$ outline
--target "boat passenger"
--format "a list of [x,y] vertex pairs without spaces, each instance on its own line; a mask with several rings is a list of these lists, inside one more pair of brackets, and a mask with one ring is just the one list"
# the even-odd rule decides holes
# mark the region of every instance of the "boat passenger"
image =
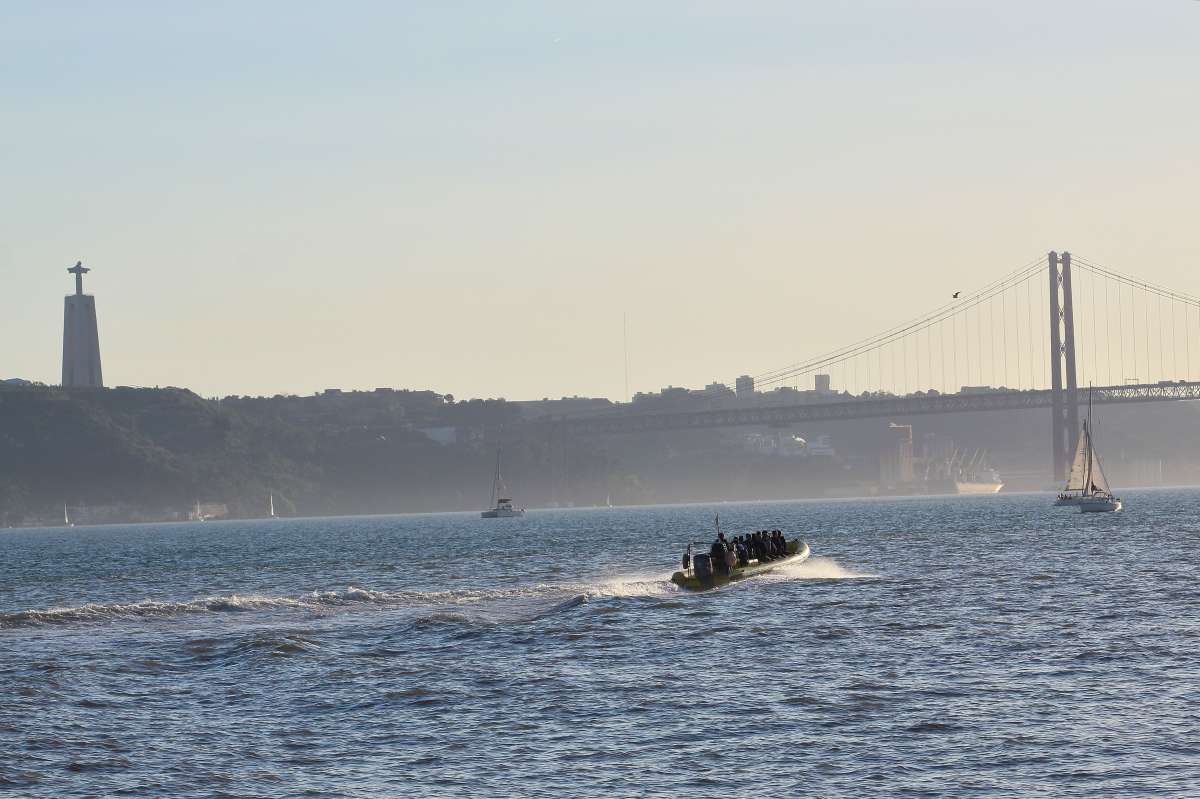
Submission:
[[753,540],[756,556],[760,563],[764,563],[773,559],[771,556],[764,537],[761,531],[755,531]]
[[682,557],[682,570],[686,573],[690,569],[691,565],[693,550],[693,545],[689,543]]
[[738,536],[734,541],[739,565],[743,567],[747,566],[749,561],[749,551],[745,543],[743,536]]
[[737,556],[732,544],[727,544],[725,555],[727,565],[730,571],[737,565]]
[[714,573],[720,575],[729,575],[728,567],[725,556],[726,552],[724,538],[723,534],[718,534],[718,539],[714,541],[710,549],[710,558]]

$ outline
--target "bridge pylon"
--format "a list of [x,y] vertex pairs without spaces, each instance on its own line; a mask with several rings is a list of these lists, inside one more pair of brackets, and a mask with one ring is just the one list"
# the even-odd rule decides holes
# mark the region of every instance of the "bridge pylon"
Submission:
[[1075,352],[1075,333],[1071,278],[1071,254],[1063,251],[1061,258],[1055,250],[1048,253],[1050,312],[1050,358],[1052,401],[1051,410],[1052,417],[1051,434],[1053,475],[1056,481],[1066,480],[1071,458],[1071,452],[1078,434],[1078,408],[1079,404]]

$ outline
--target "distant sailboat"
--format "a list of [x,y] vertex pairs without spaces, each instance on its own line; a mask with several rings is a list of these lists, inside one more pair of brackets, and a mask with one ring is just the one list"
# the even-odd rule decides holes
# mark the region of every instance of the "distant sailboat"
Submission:
[[71,521],[68,512],[68,507],[64,504],[63,508],[64,522],[64,526],[69,527],[73,527],[74,525]]
[[269,518],[273,519],[278,518],[275,509],[273,498],[273,492],[269,496]]
[[507,518],[524,516],[525,510],[514,508],[512,499],[504,495],[509,493],[501,477],[500,469],[501,459],[501,454],[498,448],[494,478],[490,503],[492,508],[481,513],[481,518]]
[[1067,484],[1056,500],[1055,506],[1078,505],[1082,512],[1112,512],[1122,509],[1122,502],[1112,494],[1111,488],[1103,471],[1099,455],[1094,446],[1091,391],[1089,391],[1088,413],[1079,436]]

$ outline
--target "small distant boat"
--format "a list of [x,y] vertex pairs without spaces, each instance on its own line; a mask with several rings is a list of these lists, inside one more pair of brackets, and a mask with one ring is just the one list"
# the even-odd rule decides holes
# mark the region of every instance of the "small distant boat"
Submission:
[[1099,455],[1095,448],[1093,438],[1091,393],[1089,389],[1088,413],[1078,439],[1070,474],[1065,489],[1056,497],[1055,506],[1078,506],[1083,513],[1114,512],[1123,508],[1122,500],[1114,496],[1102,468]]
[[64,526],[69,527],[74,527],[74,523],[70,519],[67,506],[64,504],[63,508],[64,522]]
[[276,513],[273,498],[273,492],[269,496],[269,518],[274,519],[279,518]]
[[506,496],[509,492],[502,479],[500,470],[501,462],[501,453],[498,449],[497,454],[496,466],[490,503],[492,507],[488,510],[481,512],[481,518],[506,518],[521,517],[525,515],[525,510],[514,507],[512,497]]

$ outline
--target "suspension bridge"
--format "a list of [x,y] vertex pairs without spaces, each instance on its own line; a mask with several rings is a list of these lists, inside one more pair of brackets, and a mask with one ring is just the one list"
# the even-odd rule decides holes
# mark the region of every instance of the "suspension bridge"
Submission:
[[[1066,252],[1051,252],[978,290],[957,296],[947,304],[876,335],[800,362],[753,376],[753,390],[714,399],[707,407],[643,411],[635,403],[601,414],[561,417],[554,422],[563,434],[598,435],[750,425],[781,425],[820,421],[1037,408],[1049,409],[1052,421],[1051,462],[1055,479],[1063,478],[1079,427],[1079,408],[1090,392],[1096,404],[1200,400],[1200,383],[1193,380],[1200,365],[1200,298],[1152,284]],[[804,390],[819,375],[827,375],[833,390],[819,392]]]

